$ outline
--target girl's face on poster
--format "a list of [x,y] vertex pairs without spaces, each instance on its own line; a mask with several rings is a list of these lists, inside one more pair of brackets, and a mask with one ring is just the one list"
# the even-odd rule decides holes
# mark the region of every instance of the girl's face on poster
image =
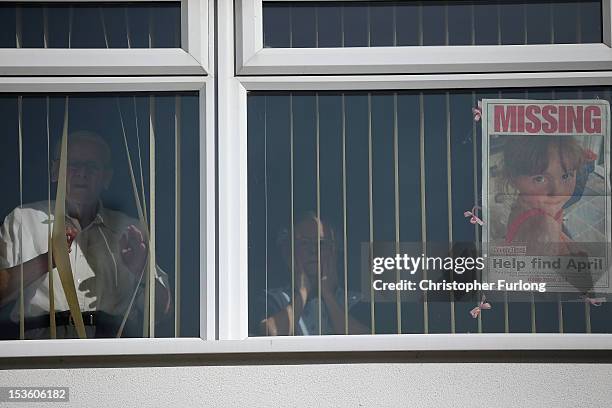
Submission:
[[539,208],[554,216],[558,213],[573,194],[576,184],[576,170],[564,167],[558,147],[552,145],[548,151],[549,157],[548,166],[543,173],[539,174],[517,176],[512,181],[513,186],[519,191],[519,198],[523,204],[530,208]]

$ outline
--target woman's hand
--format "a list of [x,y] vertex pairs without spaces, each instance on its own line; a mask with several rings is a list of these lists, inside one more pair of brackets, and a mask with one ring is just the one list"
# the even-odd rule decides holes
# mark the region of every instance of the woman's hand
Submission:
[[334,295],[337,289],[338,283],[337,258],[335,246],[321,251],[321,291],[322,295]]

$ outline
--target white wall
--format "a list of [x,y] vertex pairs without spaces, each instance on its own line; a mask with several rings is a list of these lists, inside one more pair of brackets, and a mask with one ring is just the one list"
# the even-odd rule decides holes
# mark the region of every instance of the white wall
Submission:
[[[177,367],[39,369],[0,370],[0,386],[40,386],[61,385],[70,387],[70,407],[186,407],[215,406],[230,407],[319,406],[454,407],[587,407],[591,408],[612,406],[612,364],[520,363],[360,363],[356,364],[260,365],[221,365]],[[61,407],[59,403],[29,404],[4,404],[9,406]]]

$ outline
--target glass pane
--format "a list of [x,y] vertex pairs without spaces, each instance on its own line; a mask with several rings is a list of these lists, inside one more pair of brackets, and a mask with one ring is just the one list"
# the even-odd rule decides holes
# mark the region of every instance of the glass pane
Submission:
[[[421,171],[423,169],[420,151],[422,146],[420,113],[422,113],[422,99],[420,94],[403,92],[397,94],[397,117],[398,157],[403,158],[397,162],[398,176],[398,197],[400,206],[399,229],[401,242],[417,242],[422,241],[422,214]],[[401,333],[424,333],[424,303],[419,295],[414,292],[402,292],[400,295]],[[401,211],[402,206],[413,209],[411,211]],[[421,277],[421,273],[417,271],[416,276]]]
[[[344,308],[345,316],[347,311],[352,312],[349,316],[356,321],[349,330],[349,334],[374,332],[372,305],[372,293],[369,289],[369,280],[364,282],[359,272],[362,258],[362,243],[369,243],[371,231],[370,224],[370,172],[369,159],[370,155],[369,128],[369,111],[368,94],[352,93],[345,94],[344,98],[345,112],[343,120],[345,132],[344,139],[344,160],[346,171],[346,234],[344,238],[346,242],[347,261],[349,285],[348,290],[351,295],[351,311]],[[357,301],[361,299],[366,301]]]
[[423,45],[446,45],[446,32],[445,28],[446,24],[446,8],[444,2],[436,1],[423,3],[422,10]]
[[21,18],[20,25],[21,43],[23,48],[43,48],[44,44],[44,40],[43,29],[44,25],[43,20],[43,8],[29,5],[26,5],[19,10],[20,18]]
[[142,2],[132,3],[114,2],[110,3],[96,2],[65,3],[59,2],[33,3],[3,2],[0,6],[0,47],[9,48],[181,48],[181,13],[180,2]]
[[[375,290],[379,276],[386,276],[390,283],[406,279],[434,284],[482,282],[482,271],[471,267],[459,274],[435,263],[408,276],[393,258],[384,275],[374,273],[372,265],[391,254],[416,254],[424,259],[473,257],[482,252],[483,228],[471,217],[482,204],[483,172],[483,140],[481,122],[475,121],[476,104],[482,99],[577,100],[610,100],[609,88],[528,88],[408,92],[402,91],[279,93],[250,92],[248,96],[249,252],[249,335],[296,335],[418,333],[586,333],[609,333],[612,329],[608,304],[596,306],[582,296],[598,297],[597,290],[577,291],[463,291],[441,286],[436,290]],[[586,243],[596,231],[605,231],[606,174],[607,158],[603,144],[594,139],[589,148],[603,170],[588,172],[583,191],[575,189],[561,219],[562,229],[576,242]],[[488,179],[505,174],[509,165],[498,159],[508,148],[490,138]],[[519,194],[496,190],[494,210],[503,212],[506,204],[519,205],[521,187],[510,183],[507,188],[518,188]],[[487,220],[491,233],[506,236],[511,213]]]
[[580,23],[581,43],[598,43],[602,42],[602,25],[601,2],[597,1],[585,1],[580,3],[580,6],[578,11],[580,16]]
[[[451,219],[449,235],[453,242],[478,242],[478,228],[465,220],[461,215],[466,208],[471,208],[476,201],[479,194],[476,176],[479,171],[476,165],[475,154],[478,146],[474,137],[474,128],[477,124],[473,119],[470,107],[475,105],[475,96],[472,92],[457,91],[448,93],[448,113],[449,121],[452,125],[449,130],[450,146],[450,164],[449,169],[451,185]],[[451,299],[454,303],[454,325],[456,333],[473,333],[478,331],[477,321],[469,315],[469,311],[475,306],[471,297],[458,291],[453,294]],[[468,281],[476,278],[473,273],[466,273],[462,276],[462,280]]]
[[344,18],[344,23],[343,27],[344,31],[344,47],[365,47],[370,45],[369,42],[368,8],[358,4],[343,4]]
[[379,5],[373,5],[370,9],[370,45],[374,47],[383,46],[394,46],[394,5],[383,3]]
[[16,10],[15,8],[7,7],[0,5],[0,48],[12,48],[16,46]]
[[64,27],[64,30],[68,29],[69,34],[70,48],[106,48],[107,37],[105,35],[105,21],[100,9],[95,7],[76,7],[71,10],[64,8],[64,13],[72,14],[68,27]]
[[[448,185],[447,117],[446,94],[433,92],[424,95],[423,105],[424,151],[425,176],[423,181],[425,185],[425,211],[426,227],[425,232],[426,242],[449,242],[449,203],[448,190],[442,187]],[[443,291],[427,293],[428,314],[427,318],[430,333],[441,333],[450,331],[450,310],[449,305],[450,293]],[[423,279],[429,279],[436,281],[450,278],[448,273],[437,268],[425,270]],[[438,252],[443,249],[432,245],[426,245],[424,253],[428,256],[443,256],[446,254]]]
[[[318,98],[319,126],[319,162],[320,198],[319,205],[321,218],[336,221],[329,227],[332,231],[337,250],[334,262],[337,269],[336,279],[338,288],[335,295],[339,298],[338,304],[344,308],[350,297],[348,282],[349,273],[344,262],[344,248],[343,241],[345,225],[343,217],[343,209],[345,205],[343,190],[344,168],[341,160],[337,159],[342,157],[342,105],[343,99],[341,95],[335,94],[320,94]],[[337,327],[332,326],[328,332],[335,334],[347,334],[349,328],[341,325]]]
[[319,47],[342,47],[342,8],[334,5],[324,5],[318,7],[317,12],[318,26],[318,43]]
[[[0,98],[0,116],[5,122],[4,144],[8,154],[2,164],[5,192],[0,207],[3,222],[0,232],[0,275],[5,284],[0,291],[0,325],[3,339],[43,339],[52,337],[50,310],[54,311],[57,338],[74,338],[80,335],[69,309],[80,310],[86,337],[167,337],[199,335],[199,176],[196,170],[199,166],[199,110],[197,93],[121,93],[115,94],[33,95],[2,94]],[[150,303],[147,290],[154,287],[154,302]],[[51,241],[53,260],[48,262]],[[61,148],[62,140],[66,140],[66,151]],[[22,270],[24,291],[20,290]]]
[[580,2],[570,2],[555,4],[553,9],[554,39],[555,43],[578,43],[578,36],[579,24],[578,22]]
[[473,17],[473,7],[471,4],[464,2],[449,2],[447,6],[448,32],[449,45],[472,45]]
[[419,4],[402,2],[396,5],[396,46],[411,46],[420,45],[421,31],[421,25],[420,25],[422,9]]
[[291,39],[291,8],[285,3],[279,3],[281,4],[267,5],[263,10],[264,42],[264,47],[276,48],[283,47],[290,47]]
[[[506,3],[504,2],[500,4],[500,22],[501,44],[525,44],[525,22],[526,18],[525,11],[525,5],[518,3]],[[566,29],[571,31],[571,25]]]
[[552,5],[548,2],[537,1],[535,2],[529,2],[525,5],[526,9],[526,32],[527,44],[548,44],[553,42],[552,31]]
[[312,48],[316,47],[317,41],[316,23],[317,9],[312,7],[294,6],[291,13],[292,39],[292,46],[295,48]]
[[474,5],[474,9],[475,43],[478,45],[496,45],[500,44],[500,35],[501,33],[499,25],[499,5],[495,2],[482,2]]
[[[602,4],[600,0],[573,1],[559,0],[542,0],[536,1],[514,0],[480,1],[472,0],[398,1],[385,0],[381,1],[323,1],[263,2],[263,22],[264,42],[265,47],[360,47],[466,45],[496,45],[570,43],[602,43]],[[293,9],[292,20],[287,14]]]

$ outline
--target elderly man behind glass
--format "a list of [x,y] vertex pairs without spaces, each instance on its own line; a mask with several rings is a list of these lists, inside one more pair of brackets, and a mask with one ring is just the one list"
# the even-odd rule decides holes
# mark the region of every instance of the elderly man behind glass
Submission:
[[[114,337],[132,298],[136,294],[124,335],[142,335],[142,327],[143,291],[145,278],[139,279],[146,266],[148,249],[146,238],[138,221],[120,212],[104,208],[101,201],[101,193],[109,187],[113,174],[110,148],[103,138],[92,132],[81,131],[69,135],[68,146],[66,190],[66,234],[70,251],[69,256],[79,303],[88,337]],[[49,216],[49,208],[54,209],[54,202],[42,201],[17,208],[6,217],[0,231],[0,307],[15,300],[10,315],[10,321],[0,324],[6,338],[9,331],[14,338],[18,332],[19,318],[20,272],[23,267],[25,331],[27,338],[49,338],[49,289],[48,242],[49,224],[53,225],[53,215]],[[57,269],[53,268],[53,279],[57,332],[57,338],[77,338]],[[157,314],[168,314],[172,302],[166,275],[157,268]],[[59,147],[51,171],[52,182],[57,182],[59,171]]]

